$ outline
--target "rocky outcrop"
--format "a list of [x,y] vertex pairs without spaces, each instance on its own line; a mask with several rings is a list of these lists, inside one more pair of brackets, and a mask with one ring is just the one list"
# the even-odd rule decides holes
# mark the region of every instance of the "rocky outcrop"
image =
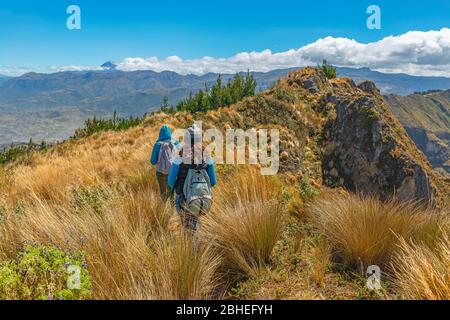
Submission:
[[375,98],[370,96],[362,95],[354,100],[339,100],[336,106],[336,118],[328,123],[326,135],[327,139],[324,158],[324,178],[328,185],[342,185],[350,189],[366,193],[374,193],[386,197],[396,192],[402,199],[419,199],[434,203],[435,197],[431,183],[428,178],[426,166],[411,155],[417,150],[408,150],[405,143],[406,137],[400,142],[395,140],[393,131],[381,115]]
[[448,195],[448,186],[431,167],[426,158],[419,150],[385,103],[379,91],[373,82],[363,82],[357,87],[351,79],[341,79],[327,80],[322,72],[309,69],[305,71],[298,71],[292,78],[305,89],[316,95],[322,95],[317,110],[327,110],[328,117],[323,128],[322,140],[323,154],[322,166],[324,183],[333,187],[344,187],[350,190],[370,194],[374,194],[384,198],[388,198],[394,195],[403,200],[414,200],[440,207],[444,206]]
[[358,85],[358,88],[367,93],[372,94],[380,94],[380,90],[378,89],[373,81],[365,81]]

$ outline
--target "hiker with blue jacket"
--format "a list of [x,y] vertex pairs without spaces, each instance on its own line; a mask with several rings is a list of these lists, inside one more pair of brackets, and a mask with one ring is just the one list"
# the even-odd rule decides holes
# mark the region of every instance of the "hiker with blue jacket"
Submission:
[[216,175],[213,160],[208,156],[204,155],[204,149],[201,142],[201,132],[195,125],[188,129],[184,138],[184,146],[174,160],[169,174],[168,181],[169,187],[176,192],[176,209],[180,216],[182,224],[186,231],[194,233],[199,230],[199,218],[210,211],[212,204],[212,189],[217,183]]
[[169,200],[173,199],[173,193],[172,189],[168,185],[168,177],[174,158],[180,147],[180,143],[172,138],[172,134],[170,128],[167,126],[163,126],[160,130],[159,137],[155,144],[153,148],[151,157],[150,161],[152,165],[156,166],[156,171],[157,180],[159,185],[161,197],[165,200]]

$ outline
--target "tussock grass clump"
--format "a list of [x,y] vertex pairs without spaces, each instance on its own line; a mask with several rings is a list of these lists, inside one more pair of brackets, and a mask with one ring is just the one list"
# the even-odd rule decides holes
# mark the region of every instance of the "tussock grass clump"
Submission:
[[354,266],[362,264],[366,267],[373,264],[386,265],[392,256],[398,248],[399,237],[409,240],[411,239],[418,242],[434,243],[441,236],[440,226],[446,222],[445,216],[436,213],[431,210],[418,206],[413,203],[404,203],[393,200],[382,202],[375,198],[352,194],[346,195],[328,194],[313,202],[308,208],[308,215],[314,225],[330,242],[335,252],[343,261],[346,265]]
[[213,209],[203,220],[201,237],[215,244],[215,245],[224,257],[223,267],[231,273],[242,275],[252,275],[261,267],[269,262],[275,243],[279,240],[282,226],[282,214],[284,207],[282,199],[282,186],[280,181],[274,177],[263,177],[255,167],[243,167],[226,178],[221,184],[220,189],[215,190],[215,201]]
[[221,257],[215,252],[210,244],[203,244],[186,234],[171,236],[166,234],[160,238],[156,239],[153,246],[152,267],[152,273],[151,277],[153,284],[153,294],[155,299],[170,300],[190,300],[211,299],[218,298],[216,290],[220,284],[220,277],[218,270],[221,263]]
[[125,192],[123,197],[128,200],[121,202],[121,211],[126,212],[130,225],[135,230],[148,230],[155,234],[159,232],[167,232],[170,226],[171,218],[172,218],[173,204],[169,202],[162,202],[160,195],[150,190],[140,190],[137,192]]
[[205,239],[214,242],[224,257],[224,266],[232,273],[244,275],[250,275],[254,274],[263,266],[269,262],[271,254],[276,243],[280,237],[282,221],[282,213],[281,208],[277,203],[273,202],[258,201],[252,202],[242,202],[236,199],[234,204],[218,208],[210,215],[204,218],[203,230]]
[[401,298],[415,300],[450,300],[450,240],[447,233],[438,243],[434,248],[421,244],[409,243],[404,240],[401,243],[399,252],[395,256],[393,260],[394,278],[395,278],[394,285]]
[[259,170],[255,167],[247,166],[239,169],[222,181],[220,183],[220,188],[215,188],[215,205],[218,207],[222,207],[230,205],[237,199],[243,202],[266,201],[282,198],[282,184],[279,179],[271,176],[262,176]]

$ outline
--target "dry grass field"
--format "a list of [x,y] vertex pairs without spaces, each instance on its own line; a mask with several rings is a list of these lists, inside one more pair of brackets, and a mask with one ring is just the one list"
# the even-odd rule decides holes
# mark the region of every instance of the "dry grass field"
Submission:
[[[159,127],[147,124],[122,132],[105,132],[77,141],[66,142],[45,152],[36,153],[19,163],[1,169],[0,275],[0,299],[38,298],[21,287],[23,283],[10,281],[6,267],[24,246],[31,244],[35,246],[54,245],[66,252],[82,252],[85,258],[90,281],[88,298],[93,299],[319,299],[354,299],[363,298],[386,299],[405,298],[416,299],[449,299],[450,258],[448,249],[449,215],[408,204],[400,204],[393,201],[382,203],[374,198],[368,198],[337,191],[318,190],[309,198],[290,185],[288,175],[262,177],[257,169],[249,166],[237,167],[217,166],[219,183],[215,191],[214,209],[202,219],[202,228],[194,240],[183,233],[173,206],[160,200],[154,170],[147,161]],[[379,264],[383,270],[382,290],[376,293],[368,291],[360,271],[371,264]],[[25,282],[42,285],[50,292],[55,284],[51,279],[38,279],[31,274]]]

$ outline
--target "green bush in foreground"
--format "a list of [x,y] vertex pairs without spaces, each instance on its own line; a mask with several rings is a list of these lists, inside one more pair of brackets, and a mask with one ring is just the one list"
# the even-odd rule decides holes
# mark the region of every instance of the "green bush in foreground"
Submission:
[[[82,300],[89,299],[91,295],[91,279],[88,273],[86,262],[83,253],[78,251],[69,253],[65,252],[54,246],[47,246],[31,245],[26,247],[18,253],[16,259],[7,261],[0,263],[0,300],[51,300],[55,299],[66,300]],[[79,271],[79,278],[76,271]]]

